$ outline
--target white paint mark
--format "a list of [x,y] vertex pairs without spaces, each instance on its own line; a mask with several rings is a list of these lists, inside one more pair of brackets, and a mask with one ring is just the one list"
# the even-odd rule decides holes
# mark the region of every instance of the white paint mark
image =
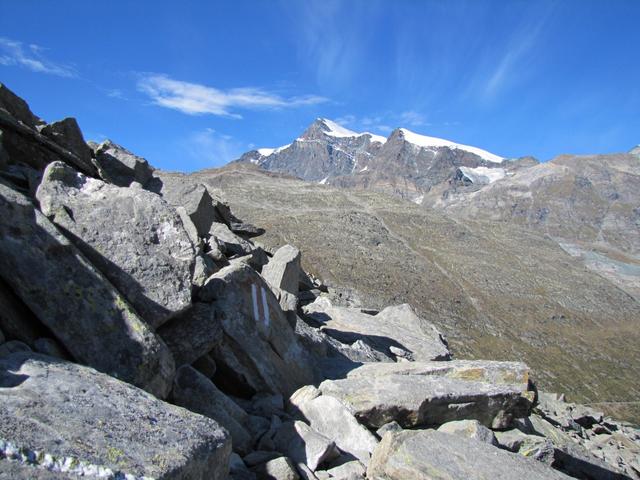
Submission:
[[264,323],[265,327],[269,327],[270,322],[270,318],[269,311],[267,303],[266,294],[264,287],[261,287],[262,301],[264,316]]
[[255,323],[259,322],[259,314],[257,296],[257,287],[254,283],[250,286],[252,287],[252,292],[253,308],[254,320],[257,322]]

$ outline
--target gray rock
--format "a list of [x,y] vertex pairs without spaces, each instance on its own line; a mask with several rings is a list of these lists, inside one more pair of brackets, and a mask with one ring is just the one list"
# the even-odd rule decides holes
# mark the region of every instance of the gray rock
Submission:
[[[229,372],[237,374],[237,383],[246,385],[255,392],[267,392],[288,396],[302,385],[314,383],[312,360],[299,343],[292,328],[288,323],[276,299],[261,276],[247,265],[239,264],[224,268],[212,276],[201,290],[200,295],[212,300],[226,337],[223,341],[224,351],[217,349],[212,352],[218,366],[226,365]],[[227,352],[235,352],[231,357]]]
[[75,475],[59,472],[54,472],[39,466],[12,460],[4,459],[0,459],[0,480],[66,480],[75,479],[79,478]]
[[227,225],[223,224],[224,223],[213,222],[208,233],[210,235],[214,236],[218,242],[219,246],[221,244],[223,248],[223,252],[228,256],[237,255],[248,255],[255,247],[248,242],[232,232]]
[[212,259],[206,255],[198,254],[195,259],[193,276],[192,281],[193,286],[197,289],[202,287],[210,276],[219,270]]
[[374,316],[363,313],[359,309],[333,306],[330,300],[325,297],[319,297],[315,302],[304,307],[303,311],[321,324],[321,329],[327,334],[343,343],[353,344],[356,340],[361,340],[374,349],[393,358],[399,356],[416,361],[447,360],[452,357],[443,335],[429,322],[417,316],[409,304],[388,307]]
[[334,442],[314,430],[306,424],[299,421],[293,422],[285,422],[274,438],[278,451],[284,453],[296,463],[305,463],[313,472],[324,462],[335,458],[339,455]]
[[441,432],[457,435],[473,440],[484,442],[494,446],[498,446],[494,433],[476,420],[461,420],[457,421],[448,422],[440,426],[437,430]]
[[95,149],[95,160],[100,176],[104,181],[117,186],[124,187],[129,187],[134,180],[144,186],[151,178],[153,173],[153,169],[149,164],[146,159],[135,155],[129,151],[109,140],[105,140]]
[[15,119],[21,122],[25,125],[33,129],[44,124],[43,121],[32,113],[27,103],[8,88],[5,84],[0,83],[0,109],[3,109]]
[[31,454],[39,465],[66,469],[71,473],[87,473],[99,467],[110,470],[112,475],[124,474],[161,479],[226,479],[231,444],[226,433],[215,421],[163,402],[137,388],[89,368],[33,353],[17,353],[0,360],[0,437]]
[[85,141],[79,126],[75,118],[68,117],[60,121],[54,122],[43,127],[39,132],[60,146],[74,154],[78,159],[81,165],[79,169],[84,172],[88,172],[91,176],[97,176],[98,172],[92,161],[92,151]]
[[278,415],[272,415],[271,419],[271,423],[267,432],[262,435],[258,440],[257,449],[264,450],[275,450],[275,444],[273,440],[276,434],[282,426],[282,421]]
[[511,480],[517,478],[524,478],[531,480],[570,479],[566,476],[541,463],[496,448],[488,444],[433,430],[422,430],[410,431],[406,430],[398,433],[387,433],[376,449],[367,470],[367,477],[372,479],[399,480],[411,479],[416,480],[449,479],[484,480],[488,479],[503,480]]
[[173,388],[170,398],[171,402],[182,407],[213,419],[229,431],[232,438],[232,447],[234,451],[241,453],[247,453],[251,450],[252,444],[251,435],[242,425],[247,419],[247,414],[227,396],[222,392],[206,377],[190,366],[184,365],[177,370]]
[[5,341],[5,337],[1,329],[0,330],[0,344],[4,343]]
[[512,429],[513,430],[495,432],[495,438],[498,444],[503,448],[512,452],[541,461],[549,465],[553,464],[555,455],[553,443],[548,439],[541,436],[524,434],[520,430]]
[[323,395],[298,405],[299,410],[312,428],[333,441],[340,450],[352,455],[366,465],[378,442],[372,433],[362,426],[340,401],[333,397],[327,395]]
[[157,195],[147,191],[117,187],[80,174],[62,162],[54,162],[47,167],[36,195],[44,214],[65,230],[75,244],[92,262],[124,295],[131,303],[139,314],[153,327],[157,327],[173,316],[187,308],[191,303],[191,278],[195,257],[194,248],[175,211]]
[[204,185],[179,182],[168,182],[163,184],[161,193],[163,198],[168,202],[175,207],[183,207],[193,223],[199,236],[204,237],[209,233],[211,226],[214,221],[219,222],[224,222],[215,206],[218,202],[213,199]]
[[257,227],[251,224],[243,222],[236,222],[232,221],[229,225],[231,231],[235,233],[244,237],[249,238],[256,237],[264,234],[265,232],[264,228]]
[[50,330],[76,360],[122,380],[130,382],[162,398],[169,392],[175,368],[173,360],[167,347],[136,314],[126,301],[105,278],[55,226],[22,195],[0,184],[0,274],[27,306]]
[[278,249],[267,265],[262,268],[262,275],[269,284],[290,294],[297,295],[299,281],[302,272],[301,267],[301,256],[300,252],[296,247],[289,245],[285,245]]
[[188,214],[185,208],[180,206],[174,207],[181,220],[184,228],[193,244],[197,247],[202,243],[200,238],[196,227],[191,219]]
[[0,344],[0,358],[5,357],[17,352],[30,352],[31,350],[29,346],[22,342],[17,340],[11,340],[4,343]]
[[295,466],[289,458],[285,457],[279,457],[263,464],[254,469],[258,479],[271,480],[297,480],[300,478],[296,471]]
[[39,338],[35,340],[33,345],[36,352],[53,357],[61,359],[70,360],[68,353],[65,350],[60,344],[59,342],[54,339],[50,338]]
[[213,379],[217,370],[217,367],[215,361],[210,355],[206,354],[197,359],[193,362],[192,366],[209,379]]
[[356,460],[352,460],[343,463],[337,466],[328,469],[327,472],[330,476],[332,478],[339,480],[357,480],[364,479],[366,474],[366,466]]
[[395,432],[402,431],[403,429],[396,421],[392,421],[390,422],[385,424],[380,427],[376,430],[376,433],[379,438],[383,437],[385,433],[390,432]]
[[393,420],[406,427],[439,425],[454,420],[474,419],[491,428],[507,428],[513,419],[528,416],[534,394],[528,390],[528,368],[524,364],[515,362],[467,361],[450,361],[446,362],[415,362],[366,364],[349,372],[346,379],[324,381],[319,387],[323,394],[334,396],[345,404],[360,422],[371,428],[377,428]]
[[576,478],[594,478],[600,480],[626,480],[627,478],[618,468],[596,457],[583,446],[574,441],[569,435],[551,424],[537,415],[531,415],[529,418],[534,429],[535,434],[544,436],[553,443],[554,449],[554,467]]
[[292,414],[298,416],[302,415],[300,408],[302,404],[312,400],[322,395],[322,392],[313,385],[306,385],[301,387],[292,394],[287,401],[286,410]]
[[215,309],[208,303],[195,302],[188,310],[161,326],[157,331],[158,335],[163,339],[173,355],[177,366],[192,363],[209,352],[222,341],[223,333],[220,320],[216,316]]

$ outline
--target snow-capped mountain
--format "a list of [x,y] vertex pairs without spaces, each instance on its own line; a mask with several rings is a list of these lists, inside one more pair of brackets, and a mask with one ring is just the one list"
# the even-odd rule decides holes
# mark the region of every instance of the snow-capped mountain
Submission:
[[276,148],[263,148],[246,153],[238,160],[256,164],[266,170],[287,173],[309,181],[340,186],[383,191],[421,203],[426,193],[441,185],[444,189],[486,184],[503,178],[506,174],[506,163],[502,157],[477,147],[465,145],[439,138],[422,135],[403,128],[396,129],[386,138],[366,132],[360,133],[352,131],[330,120],[319,118],[314,121],[304,133],[290,144]]

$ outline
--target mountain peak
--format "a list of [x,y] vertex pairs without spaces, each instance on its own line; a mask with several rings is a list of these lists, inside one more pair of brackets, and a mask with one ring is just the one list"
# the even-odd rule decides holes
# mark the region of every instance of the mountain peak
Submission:
[[463,150],[474,154],[489,162],[496,163],[502,163],[504,158],[479,148],[471,146],[456,143],[442,138],[426,136],[421,134],[416,133],[404,128],[399,128],[392,133],[392,136],[401,136],[405,141],[423,148],[441,148],[443,147],[453,149]]
[[335,122],[326,118],[317,117],[314,121],[299,138],[304,139],[316,139],[325,135],[336,138],[353,138],[367,135],[371,137],[371,141],[382,143],[385,143],[386,139],[384,137],[366,132],[359,133],[346,128]]

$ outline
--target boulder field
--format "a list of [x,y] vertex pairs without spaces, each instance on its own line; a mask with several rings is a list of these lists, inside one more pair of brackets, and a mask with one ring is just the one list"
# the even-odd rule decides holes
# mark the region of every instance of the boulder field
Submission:
[[87,143],[73,118],[48,124],[34,115],[24,101],[0,84],[0,479],[275,479],[279,480],[372,479],[640,479],[640,430],[584,406],[566,403],[561,396],[537,391],[528,367],[521,361],[455,360],[443,334],[409,305],[392,305],[379,311],[351,307],[324,284],[301,268],[301,252],[291,244],[272,251],[253,240],[265,231],[236,217],[223,197],[205,185],[186,185],[159,174],[147,161],[113,142]]

